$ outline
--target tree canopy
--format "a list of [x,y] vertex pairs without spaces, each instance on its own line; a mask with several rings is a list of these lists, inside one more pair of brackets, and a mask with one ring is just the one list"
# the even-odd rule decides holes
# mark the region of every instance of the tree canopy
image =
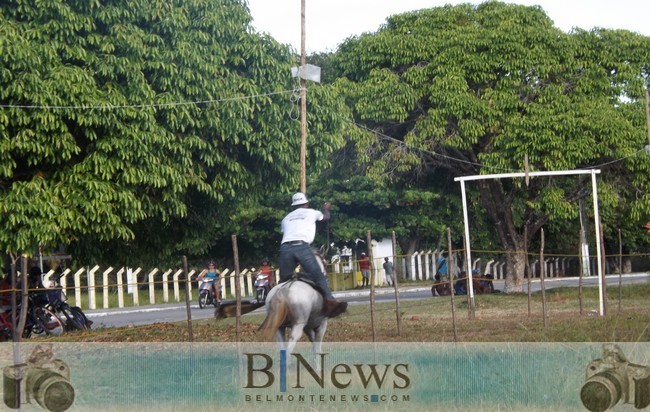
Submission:
[[[0,4],[0,250],[11,254],[65,244],[78,256],[108,261],[127,258],[154,264],[186,253],[197,257],[228,248],[231,233],[237,233],[245,246],[261,253],[279,241],[278,224],[290,195],[298,186],[300,130],[295,82],[289,69],[298,63],[289,48],[253,30],[245,0],[42,0],[6,0]],[[638,226],[650,213],[650,157],[643,149],[647,142],[642,96],[650,70],[650,38],[622,30],[577,30],[567,34],[556,28],[542,9],[490,1],[477,5],[445,6],[392,16],[378,31],[347,39],[334,54],[316,56],[332,85],[309,85],[308,118],[310,199],[334,201],[335,216],[329,229],[335,241],[364,236],[367,230],[380,237],[396,230],[406,253],[420,240],[437,241],[445,226],[462,227],[457,176],[524,171],[526,157],[531,171],[600,168],[599,196],[606,235],[622,229],[630,249],[645,241]],[[561,239],[574,238],[580,199],[589,194],[589,182],[568,178],[483,181],[470,186],[473,235],[486,242],[497,240],[508,253],[509,290],[516,290],[523,274],[527,232],[530,239],[544,225]]]
[[[370,176],[382,181],[407,183],[427,174],[451,181],[455,176],[525,171],[526,156],[531,171],[601,168],[599,195],[605,224],[610,232],[623,227],[633,239],[632,229],[650,213],[650,159],[643,149],[646,143],[643,95],[650,70],[650,38],[626,31],[598,29],[565,33],[556,28],[542,9],[491,1],[476,6],[467,4],[427,9],[393,16],[376,32],[354,37],[343,43],[328,63],[336,70],[337,86],[343,90],[358,122],[376,131],[378,138],[362,148]],[[483,208],[503,249],[518,252],[508,255],[508,290],[519,290],[524,270],[525,253],[524,232],[532,236],[545,224],[578,219],[578,201],[585,186],[575,178],[557,179],[535,178],[527,185],[522,181],[486,180],[475,183],[476,199]],[[376,153],[392,153],[377,161]]]
[[[244,0],[47,0],[43,1],[9,0],[0,3],[0,248],[6,253],[31,252],[39,246],[77,245],[80,251],[96,256],[110,249],[148,253],[148,257],[165,257],[181,252],[203,253],[215,242],[214,235],[241,226],[248,209],[269,190],[290,194],[298,184],[299,125],[291,113],[296,112],[290,68],[296,62],[289,48],[251,29],[251,18]],[[342,144],[336,99],[326,88],[310,91],[310,103],[319,116],[311,118],[310,128],[317,138],[310,142],[310,168],[315,172],[327,165],[327,155]]]

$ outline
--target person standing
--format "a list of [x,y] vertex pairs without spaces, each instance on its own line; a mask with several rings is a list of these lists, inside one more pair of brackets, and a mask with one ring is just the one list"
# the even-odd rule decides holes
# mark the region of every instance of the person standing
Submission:
[[323,313],[326,317],[335,317],[347,310],[347,302],[338,302],[333,296],[321,267],[318,263],[310,245],[314,241],[316,230],[316,222],[330,220],[331,203],[324,203],[322,212],[314,209],[309,208],[309,202],[304,193],[298,192],[293,195],[291,205],[294,210],[284,217],[281,223],[282,238],[279,257],[280,283],[290,280],[294,274],[296,266],[300,264],[307,277],[314,282],[317,287],[323,294],[325,299]]
[[445,256],[441,254],[437,263],[437,271],[435,276],[435,280],[438,281],[443,281],[448,280],[448,264],[447,260]]
[[358,262],[359,266],[362,276],[363,287],[368,286],[370,286],[370,261],[368,257],[367,257],[365,253],[361,253],[360,258]]
[[383,266],[385,274],[385,279],[389,286],[393,286],[395,283],[394,272],[394,268],[393,263],[388,259],[390,258],[386,257],[385,256]]

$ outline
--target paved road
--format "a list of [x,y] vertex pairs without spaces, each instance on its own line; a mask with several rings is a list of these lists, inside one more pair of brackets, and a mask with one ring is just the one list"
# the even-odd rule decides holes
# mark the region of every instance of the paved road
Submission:
[[[187,320],[185,303],[174,303],[172,304],[150,305],[117,309],[84,310],[88,317],[96,323],[92,327],[118,327],[143,325],[164,322],[174,322]],[[400,300],[418,300],[431,298],[430,286],[402,286],[400,290]],[[334,293],[337,298],[346,300],[352,304],[366,304],[369,300],[370,289],[360,289]],[[578,285],[578,278],[549,278],[544,280],[546,289],[561,287],[574,287]],[[212,318],[214,314],[214,309],[210,307],[201,310],[195,300],[191,305],[192,320]],[[622,281],[624,285],[650,281],[650,274],[646,273],[622,275]],[[376,302],[386,301],[394,299],[394,288],[377,288],[375,298]],[[598,286],[598,277],[583,277],[583,285],[593,287]],[[610,275],[606,277],[607,285],[612,286],[618,285],[618,275]],[[531,283],[533,291],[539,291],[541,288],[539,279],[535,279]],[[495,289],[503,290],[504,280],[494,280]],[[263,312],[264,308],[260,308],[256,312]],[[528,290],[524,283],[524,291]]]
[[[117,309],[91,310],[85,310],[86,316],[94,322],[93,328],[102,327],[118,327],[144,325],[163,322],[187,321],[187,311],[184,303],[174,303],[172,304],[150,305]],[[210,306],[204,309],[200,309],[197,302],[191,303],[191,315],[193,320],[205,319],[214,317],[214,308]]]

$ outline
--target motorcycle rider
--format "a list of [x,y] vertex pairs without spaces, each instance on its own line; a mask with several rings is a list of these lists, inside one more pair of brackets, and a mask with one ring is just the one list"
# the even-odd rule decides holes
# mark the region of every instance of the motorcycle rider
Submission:
[[217,302],[221,302],[220,293],[219,294],[220,288],[220,272],[216,268],[216,263],[213,259],[208,262],[208,269],[204,272],[198,276],[197,280],[200,281],[204,278],[212,284],[213,289],[214,293],[214,297]]
[[274,270],[272,266],[270,266],[268,258],[264,258],[262,261],[258,274],[261,274],[266,276],[269,282],[269,290],[273,288],[275,285],[275,278],[273,275]]
[[309,208],[309,202],[304,193],[298,192],[293,195],[291,205],[294,209],[281,221],[281,229],[283,236],[281,244],[279,260],[280,272],[280,283],[290,280],[294,273],[296,267],[299,263],[309,279],[313,281],[323,294],[325,299],[323,310],[323,314],[328,317],[335,317],[347,310],[347,302],[336,301],[329,287],[324,274],[316,259],[310,245],[315,238],[316,226],[316,221],[327,221],[330,217],[331,203],[324,203],[322,212],[314,209]]

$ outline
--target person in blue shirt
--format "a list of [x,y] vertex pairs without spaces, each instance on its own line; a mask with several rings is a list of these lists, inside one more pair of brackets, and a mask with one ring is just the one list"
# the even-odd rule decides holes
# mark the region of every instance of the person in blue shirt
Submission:
[[220,293],[220,272],[216,268],[216,263],[213,259],[208,262],[208,267],[207,271],[200,275],[197,279],[199,281],[206,278],[206,280],[211,282],[213,287],[215,300],[218,302],[221,302]]
[[435,276],[435,279],[439,281],[442,280],[446,280],[448,279],[447,274],[448,276],[448,267],[447,260],[444,255],[440,255],[440,257],[437,263],[437,272]]

